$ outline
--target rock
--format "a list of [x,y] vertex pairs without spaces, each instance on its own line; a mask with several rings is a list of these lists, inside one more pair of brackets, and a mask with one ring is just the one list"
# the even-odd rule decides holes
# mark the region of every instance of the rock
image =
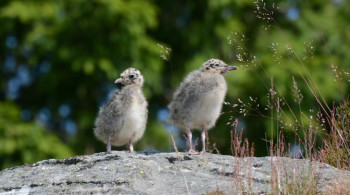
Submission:
[[334,183],[345,181],[350,181],[350,172],[337,169],[326,164],[306,160],[277,157],[260,157],[238,158],[226,155],[209,154],[193,156],[182,153],[167,153],[148,151],[133,153],[122,151],[114,151],[110,153],[97,153],[92,155],[80,156],[64,159],[53,159],[41,161],[29,166],[20,166],[2,170],[0,174],[0,194],[86,194],[91,193],[106,194],[240,194],[244,193],[261,194],[277,192],[296,192],[287,190],[306,189],[317,190],[317,193],[327,193]]

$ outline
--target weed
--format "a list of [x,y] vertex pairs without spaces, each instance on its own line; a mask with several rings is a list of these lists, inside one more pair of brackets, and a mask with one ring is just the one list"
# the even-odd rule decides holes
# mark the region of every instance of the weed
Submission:
[[[257,18],[263,20],[267,25],[265,31],[274,26],[282,35],[284,43],[275,42],[270,44],[268,47],[272,53],[272,57],[277,64],[283,64],[284,56],[278,52],[280,45],[286,45],[288,57],[288,61],[295,65],[298,74],[296,75],[304,82],[298,84],[295,78],[295,75],[291,75],[292,91],[294,98],[294,102],[288,102],[279,89],[272,75],[263,66],[260,59],[245,47],[245,42],[250,41],[244,34],[236,33],[231,33],[228,37],[229,44],[236,47],[236,55],[237,61],[244,64],[242,67],[246,70],[252,71],[266,88],[267,94],[266,105],[262,105],[261,100],[257,98],[251,97],[246,102],[239,98],[236,103],[224,102],[232,108],[231,113],[237,113],[243,117],[249,116],[266,118],[271,121],[271,132],[278,132],[274,143],[273,134],[270,140],[266,139],[269,149],[272,170],[270,182],[271,194],[316,194],[318,179],[315,174],[315,169],[312,165],[312,161],[320,161],[334,166],[341,169],[350,170],[350,103],[349,99],[345,99],[340,81],[345,77],[349,77],[350,74],[346,71],[339,71],[339,67],[330,59],[330,66],[335,76],[334,80],[338,83],[339,89],[339,93],[342,99],[336,106],[334,102],[332,108],[328,105],[318,85],[310,73],[306,65],[313,63],[313,56],[315,52],[315,47],[312,40],[304,43],[303,56],[301,57],[290,42],[286,37],[285,33],[274,18],[275,9],[279,9],[273,4],[270,6],[262,0],[255,1],[256,9],[255,13]],[[249,148],[249,143],[247,139],[243,141],[242,134],[231,131],[231,153],[236,157],[242,157],[253,156]],[[305,170],[301,170],[296,166],[285,165],[282,158],[276,159],[272,157],[292,157],[304,158],[310,160],[310,166]],[[305,111],[305,106],[301,106],[304,96],[298,85],[305,85],[309,93],[314,97],[315,103],[314,107],[318,107],[317,112],[310,108],[308,115]],[[290,143],[286,143],[284,136],[285,129],[289,129],[294,133],[295,139],[294,144],[300,146],[303,150],[300,149],[297,154],[291,151]],[[341,194],[348,194],[349,192],[343,183],[335,183],[329,191]],[[237,128],[238,121],[232,116],[227,124]],[[243,191],[240,182],[237,182],[237,187]],[[297,103],[297,109],[292,105]],[[321,139],[320,143],[316,142]],[[259,68],[259,71],[254,69]]]

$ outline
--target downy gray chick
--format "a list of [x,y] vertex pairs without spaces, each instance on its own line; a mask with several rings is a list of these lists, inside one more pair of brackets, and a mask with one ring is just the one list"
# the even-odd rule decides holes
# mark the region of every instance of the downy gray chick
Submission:
[[133,152],[133,143],[141,138],[145,130],[148,110],[147,109],[147,103],[141,88],[144,82],[144,79],[140,71],[134,68],[128,68],[122,73],[120,78],[115,81],[115,83],[120,83],[125,86],[119,91],[114,92],[113,96],[105,106],[99,110],[99,112],[95,122],[94,134],[98,139],[107,144],[107,152],[111,152],[111,145],[118,146],[129,144],[129,148],[130,152]]
[[205,132],[214,126],[220,114],[222,106],[227,89],[227,85],[223,75],[232,70],[236,70],[237,67],[228,65],[222,61],[217,59],[210,59],[204,63],[200,69],[192,72],[189,74],[174,93],[172,102],[168,106],[170,113],[167,121],[170,123],[186,129],[187,135],[187,140],[189,148],[189,153],[194,154],[198,154],[192,145],[192,136],[191,129],[202,129],[201,133],[202,149],[201,153],[205,153]]

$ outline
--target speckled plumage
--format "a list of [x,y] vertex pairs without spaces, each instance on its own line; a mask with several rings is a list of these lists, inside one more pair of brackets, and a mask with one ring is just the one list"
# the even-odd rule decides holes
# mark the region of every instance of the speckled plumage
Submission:
[[122,73],[120,78],[115,81],[116,83],[120,83],[125,86],[119,91],[114,92],[113,96],[103,108],[101,108],[96,119],[95,124],[94,133],[97,138],[107,144],[107,151],[110,152],[110,145],[119,146],[129,144],[130,151],[133,151],[133,143],[141,138],[145,130],[147,119],[147,103],[142,91],[141,88],[143,84],[144,80],[141,72],[134,68],[129,68]]
[[223,75],[229,71],[237,69],[237,67],[228,65],[222,61],[217,59],[211,59],[202,64],[201,68],[190,73],[180,85],[173,95],[173,99],[168,107],[170,111],[168,122],[170,123],[186,129],[190,148],[190,152],[193,152],[191,140],[192,136],[190,129],[198,129],[202,130],[202,141],[203,145],[202,152],[205,152],[205,131],[211,129],[215,124],[219,116],[227,89],[227,85]]

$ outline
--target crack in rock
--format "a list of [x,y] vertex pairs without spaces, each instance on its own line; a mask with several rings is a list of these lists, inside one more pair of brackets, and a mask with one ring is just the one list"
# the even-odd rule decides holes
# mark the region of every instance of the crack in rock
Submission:
[[114,156],[107,156],[101,159],[98,159],[93,162],[100,162],[114,160],[119,160],[120,158],[120,157],[116,155]]
[[87,161],[86,160],[85,158],[81,156],[76,156],[78,157],[74,157],[63,159],[52,159],[41,161],[32,165],[34,167],[42,165],[47,165],[51,164],[54,165],[58,164],[69,165],[75,165],[81,162],[83,163]]
[[[95,185],[105,185],[105,184],[109,185],[120,186],[124,184],[129,185],[129,182],[125,180],[119,180],[115,181],[69,181],[56,183],[38,184],[33,183],[33,184],[28,185],[27,187],[33,188],[37,187],[48,186],[53,186],[70,185],[86,185],[90,184]],[[14,190],[19,190],[26,186],[23,186],[19,187],[10,187],[0,188],[2,190],[6,192]]]
[[175,164],[176,161],[182,162],[183,161],[191,160],[193,159],[187,156],[182,157],[184,158],[176,157],[164,157],[170,162],[168,163]]

